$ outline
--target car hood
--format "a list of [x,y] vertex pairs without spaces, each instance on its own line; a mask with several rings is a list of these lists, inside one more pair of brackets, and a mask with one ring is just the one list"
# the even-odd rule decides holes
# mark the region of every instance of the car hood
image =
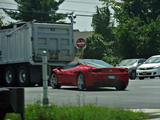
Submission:
[[147,64],[143,64],[138,67],[139,68],[146,68],[151,67],[160,66],[160,63],[149,63]]
[[130,69],[135,68],[135,66],[116,66],[119,67],[124,67]]

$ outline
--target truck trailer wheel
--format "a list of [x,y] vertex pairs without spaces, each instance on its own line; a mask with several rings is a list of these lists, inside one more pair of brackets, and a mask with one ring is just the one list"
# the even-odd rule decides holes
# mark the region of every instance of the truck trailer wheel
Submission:
[[19,68],[18,73],[18,85],[22,87],[27,86],[29,86],[30,82],[30,74],[28,69],[27,66],[23,66]]
[[5,80],[5,85],[8,86],[13,86],[15,83],[15,77],[16,79],[15,71],[12,67],[8,67],[5,69],[4,82]]

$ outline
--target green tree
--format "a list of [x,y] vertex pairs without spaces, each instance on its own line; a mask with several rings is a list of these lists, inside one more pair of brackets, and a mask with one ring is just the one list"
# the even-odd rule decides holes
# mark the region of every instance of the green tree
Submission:
[[83,56],[84,58],[101,59],[108,62],[108,63],[115,64],[116,64],[117,60],[117,57],[114,57],[115,40],[114,37],[112,30],[113,28],[113,22],[111,18],[111,13],[109,9],[109,5],[108,4],[104,4],[103,7],[99,8],[99,7],[96,8],[96,12],[93,16],[92,21],[92,26],[94,30],[94,33],[90,36],[87,39],[87,47],[84,51],[84,55]]
[[101,59],[103,58],[106,47],[105,48],[104,37],[103,39],[102,35],[98,34],[93,34],[89,36],[86,40],[87,47],[85,49],[83,54],[83,58],[94,59]]
[[116,52],[118,56],[123,56],[123,58],[133,58],[137,56],[136,53],[137,55],[137,49],[136,51],[137,45],[138,45],[140,41],[139,41],[138,37],[140,34],[139,28],[140,24],[144,23],[138,18],[135,18],[133,19],[128,20],[128,22],[123,24],[119,24],[114,31],[115,36],[117,41],[116,42]]
[[121,24],[114,30],[117,42],[116,43],[116,47],[117,55],[122,56],[124,57],[122,58],[133,58],[137,57],[142,58],[142,57],[147,58],[151,56],[156,54],[160,54],[160,26],[159,21],[160,23],[160,17],[158,17],[155,21],[153,20],[148,24],[144,24],[144,21],[137,17],[136,17],[132,19],[129,19],[127,23]]
[[156,54],[160,54],[160,47],[159,40],[160,42],[159,33],[159,23],[160,7],[160,1],[158,0],[147,1],[141,0],[120,0],[122,1],[118,2],[115,0],[100,0],[106,2],[110,5],[111,5],[114,11],[114,17],[117,21],[117,25],[114,29],[114,35],[116,39],[116,51],[117,55],[123,58],[131,58],[142,57],[147,58],[151,56]]
[[112,5],[113,10],[115,11],[114,16],[117,20],[119,23],[123,23],[127,22],[128,19],[136,17],[142,18],[140,19],[146,22],[144,23],[149,23],[151,19],[152,19],[156,20],[157,18],[160,14],[160,1],[158,0],[147,0],[149,1],[141,0],[123,0],[119,1],[115,0],[101,0],[99,1],[103,1],[111,5]]
[[66,16],[66,14],[58,14],[55,12],[59,9],[59,5],[60,5],[65,1],[63,0],[57,0],[59,1],[55,0],[15,0],[18,4],[18,11],[7,11],[5,10],[6,13],[12,18],[18,20],[26,21],[30,21],[35,20],[39,22],[52,22],[54,23],[65,18]]
[[108,4],[104,4],[107,5],[101,8],[97,7],[96,14],[93,15],[92,22],[92,26],[95,32],[96,33],[101,34],[104,38],[104,39],[106,42],[114,40],[113,39],[112,29],[112,25],[113,23],[111,21],[111,15]]

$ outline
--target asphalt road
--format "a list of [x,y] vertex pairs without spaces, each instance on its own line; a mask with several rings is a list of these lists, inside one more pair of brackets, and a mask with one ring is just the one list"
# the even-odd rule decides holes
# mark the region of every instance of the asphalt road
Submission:
[[[130,79],[129,85],[125,91],[116,91],[115,88],[107,88],[109,87],[101,88],[96,90],[88,91],[78,91],[76,87],[68,87],[62,86],[62,88],[60,89],[53,89],[50,87],[48,87],[48,92],[49,102],[58,105],[77,105],[92,104],[100,106],[104,106],[113,108],[117,108],[138,109],[155,109],[160,108],[160,78],[156,78],[158,79],[131,80]],[[42,101],[43,95],[43,88],[41,87],[28,87],[30,88],[25,88],[25,104],[30,104],[34,103],[39,100]]]

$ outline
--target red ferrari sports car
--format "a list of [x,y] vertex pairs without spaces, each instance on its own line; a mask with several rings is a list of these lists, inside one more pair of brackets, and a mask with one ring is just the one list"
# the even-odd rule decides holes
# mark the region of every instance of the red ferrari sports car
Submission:
[[50,84],[53,89],[58,88],[60,88],[62,85],[67,86],[77,86],[79,90],[83,90],[87,88],[94,87],[114,87],[118,90],[125,90],[126,86],[127,87],[129,80],[128,72],[128,68],[120,67],[114,67],[111,65],[101,60],[91,59],[78,59],[80,60],[76,60],[68,64],[62,68],[57,68],[52,70],[52,73],[49,80],[50,80]]

